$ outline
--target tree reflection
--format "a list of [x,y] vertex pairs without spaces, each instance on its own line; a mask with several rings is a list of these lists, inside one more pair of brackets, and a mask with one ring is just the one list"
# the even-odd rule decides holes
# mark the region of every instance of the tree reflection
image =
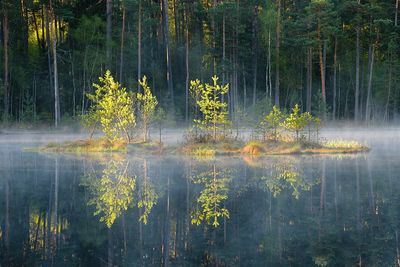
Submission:
[[229,218],[229,212],[227,208],[222,205],[224,201],[228,199],[228,185],[230,178],[227,174],[221,171],[216,171],[216,164],[214,163],[211,171],[206,171],[192,177],[192,179],[195,184],[199,184],[203,186],[203,188],[197,200],[197,207],[191,215],[191,224],[199,225],[204,222],[215,227],[219,226],[218,218]]
[[139,220],[145,224],[147,224],[149,215],[153,207],[157,202],[158,197],[157,193],[156,193],[153,185],[150,180],[148,176],[148,171],[147,160],[143,158],[143,178],[141,181],[138,194],[138,205],[137,203],[138,208],[142,210]]
[[129,162],[125,161],[116,162],[112,160],[108,163],[102,173],[102,175],[99,179],[93,175],[89,175],[88,183],[87,183],[91,196],[91,197],[87,204],[95,206],[96,210],[94,215],[100,215],[100,221],[105,223],[109,229],[113,225],[116,219],[120,216],[123,211],[126,211],[133,201],[135,187],[136,185],[136,176],[130,175],[128,171],[129,166]]
[[303,174],[299,161],[294,158],[281,158],[278,160],[265,165],[265,169],[269,173],[262,176],[261,179],[264,181],[267,188],[272,194],[275,198],[283,191],[287,189],[292,189],[292,195],[295,199],[299,199],[301,191],[309,191],[317,182],[317,180],[307,176]]

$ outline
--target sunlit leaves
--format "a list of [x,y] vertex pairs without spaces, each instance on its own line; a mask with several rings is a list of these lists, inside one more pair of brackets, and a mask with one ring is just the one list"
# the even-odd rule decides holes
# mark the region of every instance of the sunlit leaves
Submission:
[[109,141],[113,142],[124,137],[128,143],[130,140],[130,131],[136,124],[136,120],[133,108],[134,99],[131,93],[127,92],[126,88],[121,88],[120,84],[114,80],[111,74],[108,70],[103,77],[99,77],[100,84],[93,84],[96,90],[94,94],[87,94],[87,97],[92,101],[92,105],[88,113],[83,116],[84,124],[89,128],[95,127],[97,124],[101,125],[101,128]]
[[223,95],[227,94],[229,90],[229,85],[227,84],[222,86],[217,83],[218,77],[214,75],[212,78],[213,82],[212,84],[204,83],[206,84],[201,84],[199,80],[191,81],[190,86],[190,90],[191,94],[196,100],[196,104],[199,108],[200,112],[202,113],[202,117],[194,120],[197,126],[202,129],[212,132],[214,140],[216,139],[216,134],[219,126],[223,125],[228,123],[227,116],[228,115],[227,108],[227,103],[222,101]]
[[158,103],[156,96],[153,95],[149,86],[148,85],[146,76],[144,76],[141,81],[139,79],[139,83],[143,89],[143,93],[137,93],[138,106],[139,110],[140,117],[143,125],[143,129],[144,133],[143,132],[144,141],[148,141],[147,140],[149,133],[148,134],[149,125],[154,117],[156,107]]

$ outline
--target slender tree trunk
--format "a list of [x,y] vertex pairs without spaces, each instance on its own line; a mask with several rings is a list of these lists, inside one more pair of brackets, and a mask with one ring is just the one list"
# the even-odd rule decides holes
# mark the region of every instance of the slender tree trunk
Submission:
[[185,90],[185,119],[187,125],[189,122],[189,28],[188,23],[189,25],[188,6],[187,8],[188,3],[186,3],[185,10],[185,17],[186,21],[185,26],[185,63],[186,71]]
[[307,91],[306,106],[306,110],[307,112],[311,112],[312,102],[312,59],[313,51],[312,53],[312,48],[311,46],[307,48]]
[[389,118],[389,106],[391,94],[392,78],[392,56],[390,53],[389,60],[389,69],[388,86],[388,92],[385,106],[384,121],[387,121]]
[[281,26],[280,22],[281,18],[281,0],[277,0],[277,7],[276,36],[276,51],[275,55],[276,59],[275,65],[276,63],[276,68],[275,87],[275,104],[278,108],[279,107],[280,81],[280,70],[280,66],[279,62],[280,58],[280,38]]
[[53,81],[54,83],[53,76],[53,72],[51,64],[51,40],[50,23],[50,19],[49,17],[50,15],[47,7],[46,6],[45,13],[45,18],[46,16],[45,23],[46,40],[47,50],[48,67],[49,75],[49,84],[51,89],[54,88]]
[[45,21],[46,21],[44,9],[44,5],[42,5],[41,8],[41,21],[42,37],[42,49],[44,50],[46,45],[45,40]]
[[3,7],[3,50],[4,56],[3,60],[4,68],[4,79],[3,83],[4,89],[4,108],[3,117],[4,121],[7,121],[9,116],[10,102],[9,98],[10,94],[9,85],[9,58],[8,49],[9,35],[8,14],[4,2]]
[[42,40],[40,40],[39,31],[38,25],[37,22],[36,13],[34,10],[32,13],[33,24],[34,22],[36,36],[38,44],[39,49],[44,47],[42,45]]
[[[142,13],[141,0],[139,0],[138,20],[138,67],[137,80],[140,80],[141,78],[141,57],[141,44],[142,34],[141,19]],[[141,87],[139,83],[138,84],[138,92],[141,92]]]
[[164,38],[166,53],[167,75],[166,78],[167,78],[167,82],[171,107],[170,105],[171,111],[174,115],[175,110],[174,103],[173,80],[172,74],[171,57],[170,53],[169,36],[169,26],[168,5],[168,0],[162,0],[162,12],[164,25],[163,30]]
[[73,118],[77,117],[76,116],[76,88],[75,79],[74,64],[71,52],[71,50],[69,54],[70,58],[71,66],[71,71],[73,90],[73,108],[72,106],[73,110],[72,109]]
[[394,24],[397,28],[398,24],[398,14],[399,4],[399,0],[396,0],[395,11],[395,15]]
[[372,81],[373,71],[374,61],[375,47],[374,45],[370,45],[369,50],[369,68],[368,87],[367,91],[366,108],[365,119],[367,123],[371,118],[371,105],[372,91],[371,93],[372,87]]
[[271,68],[272,64],[271,66],[271,32],[269,28],[268,33],[268,73],[269,91],[269,98],[271,102],[272,100],[272,83]]
[[360,43],[359,45],[360,39],[360,31],[359,27],[357,27],[356,32],[356,75],[355,80],[356,78],[355,85],[355,94],[354,117],[355,121],[358,121],[359,119],[359,103],[360,83]]
[[[49,9],[48,13],[50,14],[51,23],[50,30],[50,37],[52,46],[53,62],[53,67],[54,89],[54,93],[55,121],[55,125],[56,129],[59,125],[60,119],[60,106],[59,93],[58,74],[57,53],[57,41],[56,34],[57,36],[57,31],[55,23],[53,23],[54,19],[54,10],[52,5],[52,1],[50,1],[49,4]],[[54,26],[54,30],[53,32],[53,28]]]
[[121,35],[120,54],[120,64],[119,83],[123,84],[123,73],[124,55],[124,49],[125,33],[126,15],[126,9],[122,3],[122,24]]
[[253,101],[252,106],[253,104],[253,109],[255,108],[257,97],[257,81],[258,61],[258,38],[257,34],[258,30],[258,26],[257,22],[258,18],[258,7],[257,4],[254,8],[253,28],[253,53],[254,51],[253,58]]
[[111,68],[111,62],[112,38],[112,4],[113,6],[112,0],[106,0],[106,19],[107,17],[106,27],[106,68],[109,69]]
[[223,86],[225,83],[225,78],[226,80],[225,73],[226,55],[226,20],[225,13],[223,14],[222,25],[222,40],[223,44],[222,51],[222,80]]
[[332,113],[332,119],[335,120],[336,118],[336,103],[337,85],[337,38],[335,35],[334,52],[334,65],[333,84],[333,94]]
[[322,113],[323,111],[323,117],[325,121],[326,119],[326,101],[325,74],[324,55],[322,46],[321,33],[321,26],[320,19],[318,16],[317,34],[318,42],[319,42],[318,46],[319,52],[319,62],[320,68],[321,88],[321,94],[323,106],[322,109],[323,107]]

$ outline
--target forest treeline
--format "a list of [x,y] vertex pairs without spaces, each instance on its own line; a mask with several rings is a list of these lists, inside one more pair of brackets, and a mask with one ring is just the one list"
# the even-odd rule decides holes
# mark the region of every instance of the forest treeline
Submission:
[[1,111],[4,122],[42,122],[56,124],[70,121],[86,113],[92,103],[86,94],[94,92],[93,83],[108,70],[129,91],[140,92],[139,80],[146,74],[150,86],[170,120],[192,122],[193,113],[189,89],[191,80],[198,79],[207,83],[214,74],[219,76],[222,84],[229,84],[230,90],[225,98],[231,119],[247,116],[251,121],[270,111],[274,104],[285,111],[298,102],[303,110],[314,114],[326,120],[349,119],[359,121],[391,121],[398,116],[400,97],[400,51],[399,0],[275,0],[271,1],[245,0],[203,1],[187,0],[2,0],[0,5],[1,23]]

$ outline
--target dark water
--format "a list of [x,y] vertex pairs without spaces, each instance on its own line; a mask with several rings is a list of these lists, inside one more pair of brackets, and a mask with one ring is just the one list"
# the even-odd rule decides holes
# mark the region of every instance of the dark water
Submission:
[[239,158],[195,159],[178,157],[108,156],[95,155],[91,157],[34,153],[22,150],[28,145],[0,143],[0,266],[270,266],[398,266],[400,230],[400,160],[398,132],[389,132],[382,136],[364,134],[363,138],[373,149],[369,154],[341,156],[280,156],[263,159]]

